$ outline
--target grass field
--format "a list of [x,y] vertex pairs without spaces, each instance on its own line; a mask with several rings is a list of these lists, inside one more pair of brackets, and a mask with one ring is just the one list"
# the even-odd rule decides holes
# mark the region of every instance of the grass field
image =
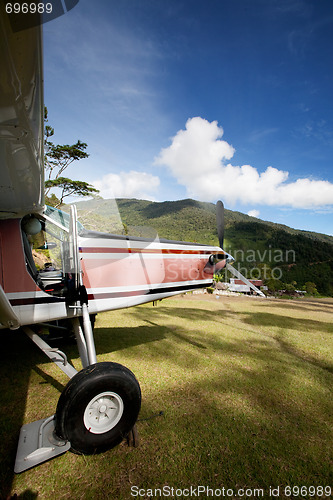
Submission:
[[[124,364],[134,372],[141,385],[143,400],[138,425],[141,446],[132,449],[125,443],[100,456],[80,456],[70,453],[17,476],[12,473],[19,429],[22,424],[54,414],[59,392],[67,382],[67,378],[19,333],[2,334],[0,433],[0,498],[15,493],[22,499],[109,499],[154,498],[154,488],[168,487],[163,491],[171,498],[189,498],[191,487],[206,486],[211,490],[191,490],[202,498],[273,498],[273,493],[280,493],[275,498],[329,498],[319,487],[332,486],[333,416],[333,299],[265,300],[246,297],[220,297],[201,295],[189,295],[158,303],[98,315],[95,336],[99,361],[114,361]],[[75,366],[80,368],[75,346],[70,346],[67,352]],[[290,494],[287,485],[314,487]]]

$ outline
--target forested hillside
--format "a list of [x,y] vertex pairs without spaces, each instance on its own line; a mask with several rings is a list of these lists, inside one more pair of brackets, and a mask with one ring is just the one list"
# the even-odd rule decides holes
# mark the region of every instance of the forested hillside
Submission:
[[[235,211],[225,210],[225,240],[224,249],[236,258],[235,267],[251,278],[259,277],[268,280],[273,280],[301,288],[308,282],[314,283],[320,293],[333,296],[333,237],[311,232],[296,230],[283,225],[263,221]],[[216,227],[215,204],[200,202],[190,199],[158,203],[145,200],[125,199],[109,200],[98,199],[76,203],[81,221],[87,229],[118,233],[122,232],[130,234],[154,237],[158,233],[159,237],[164,238],[218,245]]]

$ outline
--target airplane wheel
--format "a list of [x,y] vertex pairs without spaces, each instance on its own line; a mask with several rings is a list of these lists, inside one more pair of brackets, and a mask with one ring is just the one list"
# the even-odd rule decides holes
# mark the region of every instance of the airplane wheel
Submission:
[[70,441],[72,451],[81,454],[93,454],[103,452],[117,445],[124,439],[135,424],[141,407],[141,393],[139,384],[133,373],[125,367],[117,363],[103,362],[89,366],[82,370],[71,379],[62,393],[58,402],[55,419],[55,431],[57,436]]

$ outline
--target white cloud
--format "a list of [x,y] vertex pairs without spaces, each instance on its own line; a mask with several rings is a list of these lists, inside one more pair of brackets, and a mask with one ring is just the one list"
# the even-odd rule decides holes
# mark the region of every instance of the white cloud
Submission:
[[92,184],[100,191],[100,195],[104,198],[137,198],[142,199],[155,200],[156,191],[160,184],[160,180],[158,177],[148,173],[135,171],[121,172],[118,174],[110,173],[102,177],[102,179],[94,181]]
[[234,148],[225,141],[220,140],[223,134],[223,129],[217,125],[216,121],[211,123],[199,117],[188,119],[186,126],[186,130],[180,130],[172,140],[172,144],[168,148],[162,149],[159,155],[155,160],[155,164],[167,165],[180,183],[187,185],[190,177],[199,178],[204,169],[210,173],[218,173],[221,166],[221,161],[231,159],[235,152]]
[[260,212],[258,210],[254,209],[252,211],[251,209],[248,213],[248,215],[252,217],[256,217],[257,218],[260,214]]
[[327,181],[304,178],[292,182],[288,182],[289,173],[270,166],[260,174],[257,169],[250,165],[234,166],[226,162],[233,157],[235,151],[233,147],[222,139],[223,129],[219,127],[216,121],[210,122],[200,117],[195,117],[187,121],[185,130],[180,130],[173,138],[170,146],[162,149],[155,159],[155,164],[169,167],[173,176],[177,179],[178,183],[186,187],[188,195],[192,197],[211,201],[221,198],[230,205],[237,202],[303,208],[312,208],[333,205],[333,184]]

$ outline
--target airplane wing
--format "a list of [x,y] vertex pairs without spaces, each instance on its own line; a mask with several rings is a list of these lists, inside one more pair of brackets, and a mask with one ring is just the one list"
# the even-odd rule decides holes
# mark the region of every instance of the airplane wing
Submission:
[[40,26],[16,32],[12,31],[7,15],[2,11],[0,18],[0,59],[1,63],[0,84],[0,218],[21,217],[25,214],[42,211],[44,206],[43,121],[43,116],[42,53],[41,30]]

